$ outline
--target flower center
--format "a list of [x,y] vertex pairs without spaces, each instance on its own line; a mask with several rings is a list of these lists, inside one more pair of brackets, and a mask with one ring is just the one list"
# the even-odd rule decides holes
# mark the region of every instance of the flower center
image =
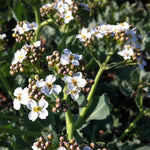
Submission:
[[23,59],[23,55],[20,55],[18,59],[20,60]]
[[49,89],[52,89],[53,86],[51,82],[47,82],[46,84]]
[[20,94],[18,94],[17,98],[20,102],[21,100],[21,94],[22,96],[21,92]]
[[71,53],[68,58],[69,58],[70,61],[74,60],[74,57]]
[[71,17],[69,15],[64,18],[67,19]]
[[73,79],[71,80],[74,86],[77,86],[77,80],[75,79]]
[[39,112],[43,109],[39,106],[35,107],[33,109],[34,112]]
[[86,39],[86,36],[84,35],[81,36],[83,37],[81,38]]

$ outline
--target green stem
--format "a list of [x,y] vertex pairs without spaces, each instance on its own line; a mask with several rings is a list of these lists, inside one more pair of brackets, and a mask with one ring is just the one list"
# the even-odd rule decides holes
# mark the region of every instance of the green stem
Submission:
[[87,117],[86,116],[88,110],[92,102],[94,93],[95,93],[96,88],[98,84],[98,82],[102,74],[105,69],[106,66],[110,59],[113,54],[114,53],[110,53],[107,57],[106,60],[101,66],[95,78],[93,86],[92,85],[90,93],[88,95],[87,99],[88,103],[86,107],[83,108],[77,120],[75,125],[76,129],[80,127],[86,120]]
[[35,32],[35,36],[34,41],[36,42],[38,40],[40,29],[41,31],[41,28],[51,23],[53,23],[55,26],[56,27],[59,29],[59,27],[57,23],[55,22],[50,18],[51,19],[49,19],[45,21],[44,21],[40,24],[39,25],[36,31]]
[[7,91],[9,95],[10,95],[13,100],[14,98],[14,97],[12,89],[10,86],[10,85],[6,79],[3,75],[0,69],[0,79],[3,84],[3,85]]
[[128,127],[118,139],[118,141],[122,141],[129,133],[130,131],[131,133],[131,131],[136,125],[136,123],[148,112],[146,110],[142,111],[144,110],[141,110],[138,115],[134,120],[131,124],[130,122],[130,125]]
[[41,135],[40,132],[27,131],[23,131],[16,129],[12,129],[11,127],[11,129],[0,126],[0,133],[7,133],[11,134],[24,136],[22,135],[26,136],[31,137],[39,137]]
[[[70,109],[68,108],[66,112],[65,111],[66,124],[66,128],[67,132],[68,140],[71,140],[73,138],[74,128],[74,123],[72,114]],[[66,86],[64,89],[64,98],[62,99],[66,100],[67,104],[71,104],[70,103],[68,95],[65,94]]]
[[40,23],[40,15],[39,8],[35,6],[34,5],[33,10],[34,10],[36,23],[39,25]]

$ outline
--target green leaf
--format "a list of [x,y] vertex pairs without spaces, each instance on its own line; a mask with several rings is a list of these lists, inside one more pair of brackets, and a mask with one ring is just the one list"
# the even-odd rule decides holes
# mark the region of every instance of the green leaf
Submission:
[[143,146],[139,148],[135,149],[136,150],[150,150],[150,145],[145,145],[147,146]]
[[109,114],[110,116],[110,112],[112,108],[112,105],[110,104],[108,96],[105,94],[103,94],[99,99],[98,103],[96,107],[90,116],[88,117],[87,121],[94,120],[100,120],[105,119]]

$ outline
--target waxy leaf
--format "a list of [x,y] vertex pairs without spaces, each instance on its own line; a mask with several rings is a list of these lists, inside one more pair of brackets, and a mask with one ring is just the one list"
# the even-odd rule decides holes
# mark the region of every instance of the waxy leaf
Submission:
[[110,115],[111,110],[112,106],[112,105],[109,100],[108,96],[105,94],[103,94],[100,98],[99,96],[99,100],[96,107],[92,113],[88,118],[87,121],[94,120],[100,120],[104,119],[109,115]]

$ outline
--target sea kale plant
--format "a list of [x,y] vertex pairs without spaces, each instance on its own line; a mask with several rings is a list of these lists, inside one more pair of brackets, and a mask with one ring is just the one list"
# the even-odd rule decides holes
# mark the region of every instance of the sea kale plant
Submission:
[[[6,79],[4,73],[0,69],[0,78],[2,83],[13,101],[11,111],[6,112],[9,114],[2,114],[3,118],[10,120],[10,125],[4,126],[0,125],[0,130],[8,134],[10,142],[3,143],[4,146],[12,147],[16,149],[51,150],[103,150],[110,149],[114,150],[121,149],[121,143],[129,138],[134,138],[130,135],[134,130],[139,120],[143,118],[150,111],[143,104],[143,100],[149,92],[150,80],[148,74],[144,71],[147,66],[147,56],[142,46],[143,38],[133,22],[126,18],[121,21],[103,22],[104,19],[98,19],[95,23],[91,23],[96,17],[95,15],[99,5],[104,10],[108,5],[107,1],[91,2],[85,2],[70,0],[57,0],[53,1],[35,0],[28,0],[19,7],[23,8],[23,4],[28,5],[34,10],[35,16],[28,17],[30,21],[18,19],[15,25],[11,30],[12,39],[15,39],[15,45],[11,54],[10,65],[9,72],[13,81],[9,83]],[[119,124],[119,120],[115,115],[117,112],[119,116],[119,107],[124,108],[123,103],[117,107],[114,98],[123,102],[124,97],[128,97],[137,112],[129,122],[127,125]],[[0,33],[0,53],[4,55],[4,52],[8,46],[7,35],[4,33]],[[16,146],[18,141],[23,144]],[[12,10],[14,17],[16,13]],[[3,134],[3,139],[7,138]],[[25,13],[31,13],[30,11]]]

